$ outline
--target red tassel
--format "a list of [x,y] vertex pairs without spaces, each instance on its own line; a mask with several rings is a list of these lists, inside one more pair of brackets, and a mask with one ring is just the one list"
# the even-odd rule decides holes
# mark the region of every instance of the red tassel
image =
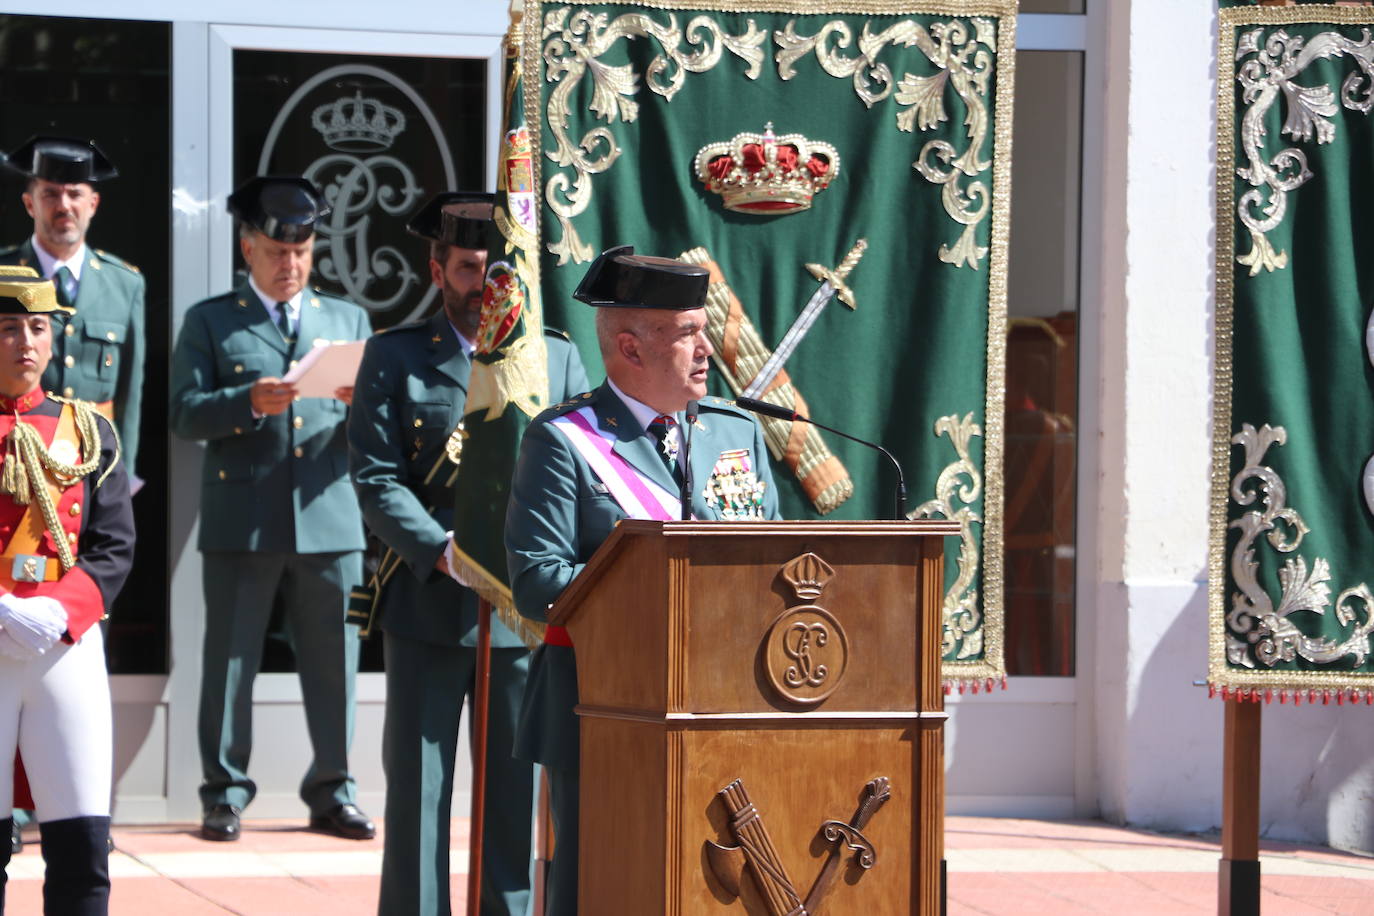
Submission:
[[1229,700],[1229,695],[1230,691],[1228,686],[1223,686],[1221,690],[1221,698],[1224,702]]
[[1294,690],[1293,693],[1294,705],[1299,707],[1302,703],[1303,699],[1303,693],[1299,690]]
[[947,682],[942,685],[943,687],[943,693],[947,696],[951,695],[953,691],[952,685]]
[[1345,693],[1346,691],[1342,690],[1337,692],[1336,697],[1336,701],[1338,706],[1344,705]]
[[1004,674],[1001,681],[1001,686],[1003,690],[1007,690],[1007,678]]
[[1281,705],[1285,704],[1288,696],[1288,690],[1280,690],[1279,695],[1279,702]]
[[1210,683],[1208,685],[1208,695],[1209,699],[1216,697],[1216,688],[1214,684]]
[[1266,705],[1271,704],[1272,700],[1272,690],[1266,688],[1264,696],[1264,701]]

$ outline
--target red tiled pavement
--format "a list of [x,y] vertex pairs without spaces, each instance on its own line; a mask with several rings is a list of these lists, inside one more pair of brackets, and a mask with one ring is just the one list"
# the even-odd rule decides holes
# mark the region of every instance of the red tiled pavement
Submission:
[[[1095,821],[1049,821],[953,817],[946,824],[946,853],[949,864],[949,913],[953,916],[1076,916],[1094,914],[1161,916],[1216,913],[1218,843],[1216,836],[1168,835],[1120,828]],[[375,912],[382,839],[355,843],[310,832],[297,823],[248,821],[241,841],[221,845],[200,840],[190,825],[115,828],[113,916],[278,916],[372,916]],[[1374,859],[1300,844],[1263,843],[1262,905],[1265,916],[1307,916],[1311,914],[1374,915]],[[41,913],[41,859],[32,847],[11,864],[8,915]],[[452,822],[454,916],[463,916],[466,820]]]

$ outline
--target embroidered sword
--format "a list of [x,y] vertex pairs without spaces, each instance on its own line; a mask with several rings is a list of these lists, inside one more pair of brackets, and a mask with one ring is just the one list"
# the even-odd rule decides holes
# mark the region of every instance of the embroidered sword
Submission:
[[757,399],[765,392],[830,300],[835,297],[852,310],[856,307],[855,297],[845,281],[868,247],[866,239],[860,239],[833,271],[818,264],[805,264],[806,268],[820,283],[782,340],[755,377],[741,394],[745,397]]

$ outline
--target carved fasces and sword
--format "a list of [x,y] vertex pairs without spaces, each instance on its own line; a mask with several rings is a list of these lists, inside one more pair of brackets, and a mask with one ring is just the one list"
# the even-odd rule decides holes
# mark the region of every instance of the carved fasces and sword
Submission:
[[818,916],[822,911],[824,898],[838,877],[846,848],[855,851],[854,862],[862,870],[872,869],[877,861],[876,849],[862,832],[873,816],[891,797],[889,778],[877,777],[864,786],[858,808],[848,823],[828,819],[821,826],[821,835],[832,848],[821,871],[804,901],[796,890],[777,853],[760,813],[751,800],[741,780],[736,779],[717,794],[730,816],[729,827],[738,845],[729,848],[707,840],[706,847],[707,860],[713,874],[726,891],[737,897],[740,893],[744,868],[748,865],[767,906],[769,916]]
[[861,237],[837,267],[832,270],[809,262],[805,267],[820,283],[784,337],[754,378],[741,394],[745,397],[759,399],[766,391],[831,299],[836,297],[852,311],[857,307],[854,294],[845,281],[865,252],[868,242]]

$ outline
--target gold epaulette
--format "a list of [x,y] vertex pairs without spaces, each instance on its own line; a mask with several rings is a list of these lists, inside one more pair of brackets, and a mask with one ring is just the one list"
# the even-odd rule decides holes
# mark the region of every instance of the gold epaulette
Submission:
[[[58,403],[71,405],[74,410],[78,432],[82,439],[83,450],[93,449],[93,459],[98,465],[100,450],[99,424],[96,418],[103,416],[94,402],[50,394],[48,398]],[[115,446],[115,454],[109,466],[93,485],[98,489],[120,461],[122,456],[122,446],[117,429],[113,423],[106,420],[114,440]],[[92,468],[80,476],[85,476],[95,469]],[[91,438],[87,439],[88,431]]]

